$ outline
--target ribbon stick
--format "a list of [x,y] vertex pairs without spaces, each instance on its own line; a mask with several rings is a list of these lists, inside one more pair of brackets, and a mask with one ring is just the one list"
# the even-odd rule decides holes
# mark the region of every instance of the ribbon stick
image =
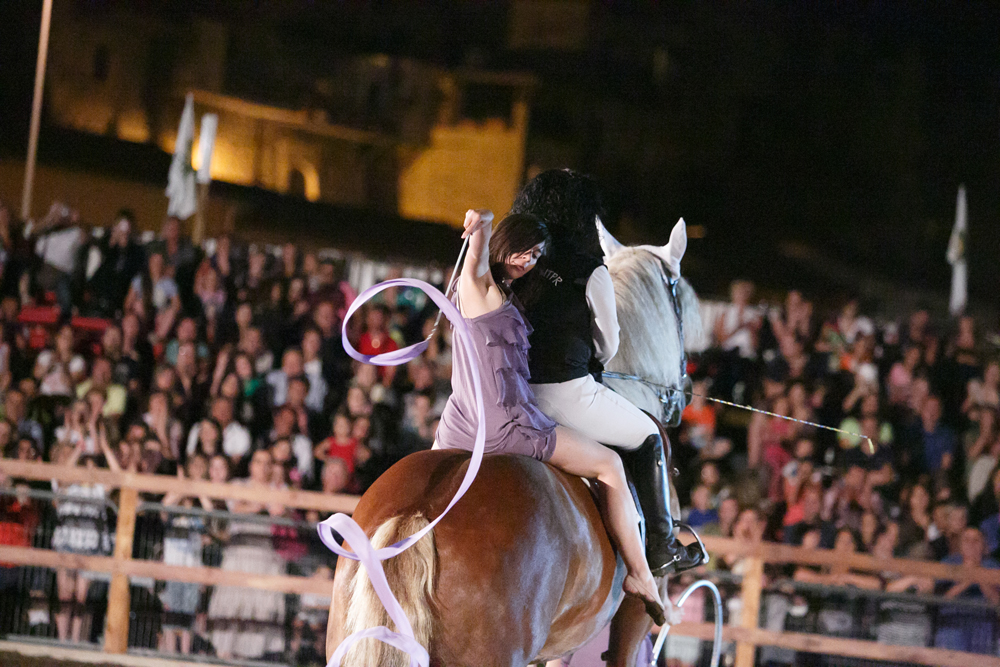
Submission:
[[[722,604],[720,592],[713,582],[706,580],[699,580],[691,585],[683,592],[675,606],[680,609],[695,590],[702,587],[707,588],[712,592],[715,612],[713,649],[710,667],[718,667],[722,645]],[[649,667],[657,667],[659,657],[670,629],[670,625],[663,625],[661,629],[653,649]]]
[[[383,626],[361,630],[344,639],[332,655],[327,667],[339,667],[342,659],[351,646],[360,639],[373,638],[398,648],[410,656],[410,667],[429,667],[429,653],[415,639],[411,626],[402,608],[389,587],[381,562],[398,554],[411,546],[433,529],[467,491],[477,474],[483,458],[485,443],[485,424],[481,381],[478,369],[478,358],[466,359],[471,370],[477,413],[477,432],[469,464],[461,485],[444,511],[420,531],[388,547],[375,549],[362,528],[350,517],[341,513],[336,514],[319,524],[318,531],[322,542],[331,550],[340,556],[359,561],[371,580],[374,589],[399,632],[394,632]],[[454,348],[458,354],[475,355],[475,349],[467,323],[458,310],[440,291],[425,282],[413,279],[396,279],[380,283],[363,292],[351,305],[344,319],[342,338],[344,348],[351,357],[363,362],[383,366],[392,366],[406,363],[420,355],[426,347],[426,340],[393,352],[375,355],[363,355],[351,345],[347,335],[347,322],[358,309],[375,295],[390,287],[414,287],[422,290],[435,302],[453,326],[455,335],[464,343]],[[354,552],[346,550],[337,543],[335,532],[339,534]]]

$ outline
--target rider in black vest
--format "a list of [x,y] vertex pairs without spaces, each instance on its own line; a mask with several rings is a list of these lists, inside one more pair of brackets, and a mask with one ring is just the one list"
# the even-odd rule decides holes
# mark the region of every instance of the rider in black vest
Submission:
[[515,283],[514,287],[526,308],[529,320],[536,331],[546,332],[541,335],[530,335],[531,351],[529,362],[530,379],[533,384],[559,383],[600,372],[604,368],[596,358],[593,337],[590,333],[592,315],[586,299],[587,280],[602,263],[584,254],[576,253],[567,258],[553,255],[543,255],[538,261],[534,271]]
[[532,327],[529,356],[530,381],[542,410],[556,421],[617,449],[632,478],[646,522],[646,547],[648,564],[654,575],[662,576],[702,565],[708,558],[698,545],[685,546],[676,539],[670,507],[667,457],[658,426],[633,404],[598,382],[605,363],[613,357],[618,345],[618,324],[610,275],[604,264],[596,224],[603,211],[595,181],[569,170],[550,170],[538,175],[521,190],[510,213],[532,213],[547,223],[553,240],[550,248],[532,273],[513,283],[512,289],[523,304],[525,317]]

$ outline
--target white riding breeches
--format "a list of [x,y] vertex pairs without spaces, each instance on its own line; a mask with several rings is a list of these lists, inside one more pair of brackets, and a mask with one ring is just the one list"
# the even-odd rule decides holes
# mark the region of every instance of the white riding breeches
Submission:
[[658,428],[651,418],[626,399],[588,375],[565,383],[531,384],[541,410],[558,424],[575,430],[603,444],[626,449],[637,449],[650,435],[659,434]]

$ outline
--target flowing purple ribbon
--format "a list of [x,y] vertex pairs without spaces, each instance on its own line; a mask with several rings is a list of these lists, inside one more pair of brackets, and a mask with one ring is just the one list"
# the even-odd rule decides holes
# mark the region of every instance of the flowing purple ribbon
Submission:
[[[412,628],[401,606],[389,587],[381,562],[399,554],[430,532],[434,527],[468,490],[477,474],[483,457],[485,444],[485,425],[481,381],[478,369],[478,359],[466,359],[468,366],[472,368],[472,377],[477,409],[477,432],[468,469],[458,490],[444,511],[424,528],[405,539],[382,549],[375,549],[361,527],[350,517],[341,513],[335,514],[318,525],[319,536],[325,545],[340,556],[359,561],[366,571],[378,596],[398,630],[394,632],[383,626],[361,630],[345,638],[332,655],[327,667],[339,667],[342,659],[352,644],[363,638],[373,638],[400,649],[410,656],[410,667],[429,667],[429,653],[415,639]],[[458,310],[441,292],[429,284],[415,279],[395,279],[380,283],[366,290],[354,300],[346,314],[342,331],[343,346],[350,356],[362,362],[383,366],[393,366],[406,363],[422,354],[428,345],[426,340],[396,351],[370,356],[359,353],[347,339],[347,321],[366,302],[381,291],[393,287],[414,287],[422,290],[436,303],[454,327],[454,332],[464,344],[453,348],[457,354],[476,355],[467,323]],[[335,530],[354,551],[348,551],[336,543]]]

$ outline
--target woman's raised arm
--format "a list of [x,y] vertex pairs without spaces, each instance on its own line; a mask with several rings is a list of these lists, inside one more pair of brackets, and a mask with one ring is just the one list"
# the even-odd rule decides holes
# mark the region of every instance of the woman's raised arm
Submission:
[[[492,232],[493,213],[487,210],[470,210],[466,214],[464,225],[465,229],[462,236],[469,239],[468,251],[462,269],[461,277],[456,288],[459,292],[462,313],[465,317],[472,318],[488,313],[502,305],[502,298],[493,280],[489,265],[489,243]],[[491,301],[491,287],[496,297]]]

